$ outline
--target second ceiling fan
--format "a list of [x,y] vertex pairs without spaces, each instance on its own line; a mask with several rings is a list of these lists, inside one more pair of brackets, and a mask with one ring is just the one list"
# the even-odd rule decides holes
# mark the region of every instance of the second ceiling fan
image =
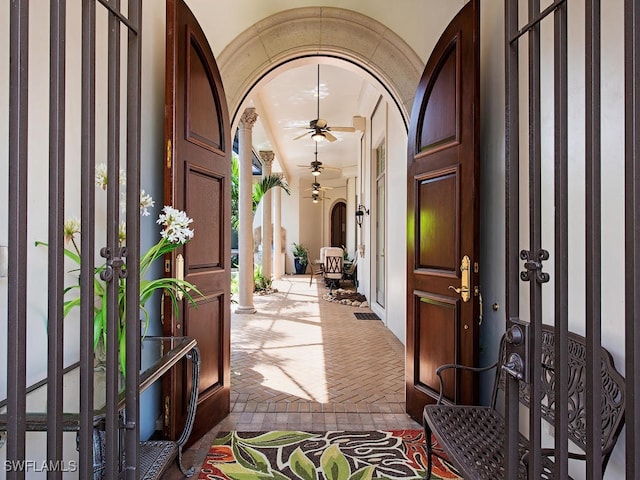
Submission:
[[332,143],[338,139],[330,132],[355,132],[356,130],[353,126],[349,127],[343,127],[329,126],[327,120],[320,118],[320,114],[319,110],[320,104],[320,66],[318,63],[317,70],[317,89],[316,93],[317,99],[317,112],[316,119],[310,121],[306,131],[302,134],[294,138],[294,140],[300,139],[310,134],[312,139],[317,142],[325,140],[325,139]]

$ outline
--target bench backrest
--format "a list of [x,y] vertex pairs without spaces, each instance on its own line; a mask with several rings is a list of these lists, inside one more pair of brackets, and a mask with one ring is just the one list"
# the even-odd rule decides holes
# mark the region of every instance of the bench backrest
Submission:
[[[569,417],[568,426],[569,439],[585,452],[587,447],[586,424],[586,360],[587,352],[585,338],[569,331],[568,360],[568,379]],[[601,413],[602,424],[601,428],[602,436],[603,470],[606,465],[624,423],[625,397],[625,387],[624,378],[615,368],[613,359],[608,351],[601,347],[602,404]],[[542,416],[549,424],[554,424],[555,412],[555,339],[553,326],[543,325],[542,332],[542,376],[540,380],[543,388],[542,409]],[[501,394],[504,399],[506,384],[506,374],[500,366],[506,362],[506,341],[503,335],[500,346],[500,351],[492,401],[492,406],[496,408],[497,397]],[[529,385],[520,381],[520,402],[528,407],[530,403]]]

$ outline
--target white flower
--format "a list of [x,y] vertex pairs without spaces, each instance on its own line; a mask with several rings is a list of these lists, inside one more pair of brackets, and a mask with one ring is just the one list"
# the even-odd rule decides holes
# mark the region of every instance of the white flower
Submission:
[[162,238],[166,239],[170,242],[183,244],[192,238],[194,234],[193,230],[188,228],[188,225],[193,222],[193,219],[189,218],[184,211],[178,210],[170,206],[164,206],[162,212],[159,216],[157,223],[165,226],[161,233]]
[[106,164],[102,163],[96,166],[95,175],[95,180],[96,186],[106,190],[107,186],[107,168]]
[[76,234],[80,233],[81,221],[76,217],[72,217],[65,220],[63,228],[64,232],[65,241],[69,242],[73,240]]
[[126,223],[125,221],[121,221],[119,225],[119,229],[118,233],[119,243],[121,245],[125,245],[126,241]]
[[154,207],[155,202],[149,194],[146,194],[143,189],[140,194],[140,210],[141,216],[149,216],[150,214],[148,209]]
[[[96,185],[104,190],[106,190],[108,182],[108,172],[106,164],[102,163],[96,166],[95,175],[95,181]],[[120,185],[126,185],[126,173],[122,168],[119,173],[119,181]]]

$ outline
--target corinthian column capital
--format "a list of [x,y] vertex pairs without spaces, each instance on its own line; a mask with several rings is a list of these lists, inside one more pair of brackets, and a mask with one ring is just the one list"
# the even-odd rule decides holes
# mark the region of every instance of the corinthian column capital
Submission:
[[257,120],[258,116],[254,107],[246,108],[241,117],[239,126],[242,128],[251,129]]
[[275,157],[275,155],[273,151],[260,151],[259,153],[261,161],[263,166],[267,167],[271,166]]

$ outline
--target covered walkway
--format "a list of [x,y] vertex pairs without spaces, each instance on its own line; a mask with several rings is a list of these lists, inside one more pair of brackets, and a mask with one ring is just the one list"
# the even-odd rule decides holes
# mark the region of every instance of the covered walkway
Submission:
[[[404,413],[404,345],[378,320],[358,320],[353,313],[371,313],[370,309],[336,304],[323,299],[328,290],[316,278],[309,286],[309,275],[287,276],[273,285],[279,292],[264,296],[255,295],[254,300],[257,314],[232,314],[231,351],[231,392],[232,412],[224,421],[185,452],[186,459],[200,465],[217,433],[221,431],[309,430],[314,431],[339,430],[412,429],[422,427]],[[168,478],[182,478],[176,468]]]

